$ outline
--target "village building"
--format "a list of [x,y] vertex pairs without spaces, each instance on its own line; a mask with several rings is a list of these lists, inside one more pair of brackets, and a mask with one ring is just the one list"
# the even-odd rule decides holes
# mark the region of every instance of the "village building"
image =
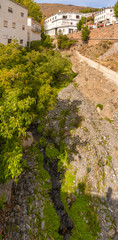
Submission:
[[17,39],[19,44],[23,46],[26,46],[27,44],[27,23],[28,9],[23,6],[17,3],[13,0],[0,0],[0,43],[4,44],[11,43],[13,39]]
[[28,33],[27,38],[28,43],[32,41],[41,40],[41,25],[36,21],[32,18],[28,18],[27,21],[27,35]]
[[109,8],[105,8],[100,11],[95,13],[95,17],[94,22],[96,24],[102,23],[107,24],[108,23],[113,24],[116,20],[115,16],[114,15],[114,11],[113,7],[107,7]]
[[45,33],[48,35],[52,36],[60,33],[65,34],[67,34],[77,31],[77,24],[83,15],[82,13],[76,13],[68,12],[64,13],[60,11],[58,13],[46,19],[44,23]]

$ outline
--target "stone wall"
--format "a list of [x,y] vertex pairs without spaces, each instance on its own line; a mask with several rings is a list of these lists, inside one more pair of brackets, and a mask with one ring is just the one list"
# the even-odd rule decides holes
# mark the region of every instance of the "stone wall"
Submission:
[[[91,30],[90,37],[90,39],[89,44],[92,45],[99,43],[99,41],[102,41],[97,39],[100,39],[98,38],[103,39],[118,39],[118,24],[115,24],[115,25],[104,27],[99,28]],[[68,38],[73,38],[78,40],[80,39],[81,41],[81,32],[76,32],[78,33],[74,33],[67,35],[70,37]],[[98,40],[95,40],[96,39]]]

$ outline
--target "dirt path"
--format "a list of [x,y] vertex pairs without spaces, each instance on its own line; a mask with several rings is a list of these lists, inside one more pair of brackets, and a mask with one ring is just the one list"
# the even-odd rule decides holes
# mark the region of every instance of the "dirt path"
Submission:
[[116,73],[116,72],[109,69],[105,67],[99,63],[96,62],[86,57],[85,57],[82,55],[77,51],[76,53],[79,59],[86,62],[89,66],[98,70],[103,73],[104,77],[105,77],[109,80],[114,83],[118,86],[118,73]]

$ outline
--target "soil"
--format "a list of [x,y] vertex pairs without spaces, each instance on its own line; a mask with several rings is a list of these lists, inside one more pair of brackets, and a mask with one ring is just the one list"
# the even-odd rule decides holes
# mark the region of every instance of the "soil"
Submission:
[[91,46],[84,44],[83,46],[83,44],[79,47],[78,48],[79,52],[83,55],[93,60],[98,62],[103,65],[113,70],[118,72],[118,42],[116,41],[115,43],[111,41],[101,41],[101,42],[95,45]]

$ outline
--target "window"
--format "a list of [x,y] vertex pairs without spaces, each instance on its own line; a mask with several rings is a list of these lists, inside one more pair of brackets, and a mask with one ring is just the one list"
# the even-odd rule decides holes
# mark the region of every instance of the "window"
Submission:
[[63,15],[63,19],[67,19],[67,15]]
[[79,19],[79,15],[76,15],[76,18]]
[[21,17],[24,17],[24,13],[22,11],[21,13]]
[[8,7],[8,12],[13,13],[13,9],[10,7]]
[[22,25],[22,30],[25,30],[25,25]]
[[69,23],[72,25],[73,25],[73,22]]
[[12,22],[12,28],[16,28],[16,23],[14,22]]
[[112,9],[109,11],[112,12]]
[[1,3],[0,5],[0,10],[1,8]]
[[8,27],[8,21],[4,21],[4,27]]
[[11,43],[12,41],[12,39],[8,39],[8,43]]
[[23,39],[21,39],[20,42],[20,44],[23,44]]

